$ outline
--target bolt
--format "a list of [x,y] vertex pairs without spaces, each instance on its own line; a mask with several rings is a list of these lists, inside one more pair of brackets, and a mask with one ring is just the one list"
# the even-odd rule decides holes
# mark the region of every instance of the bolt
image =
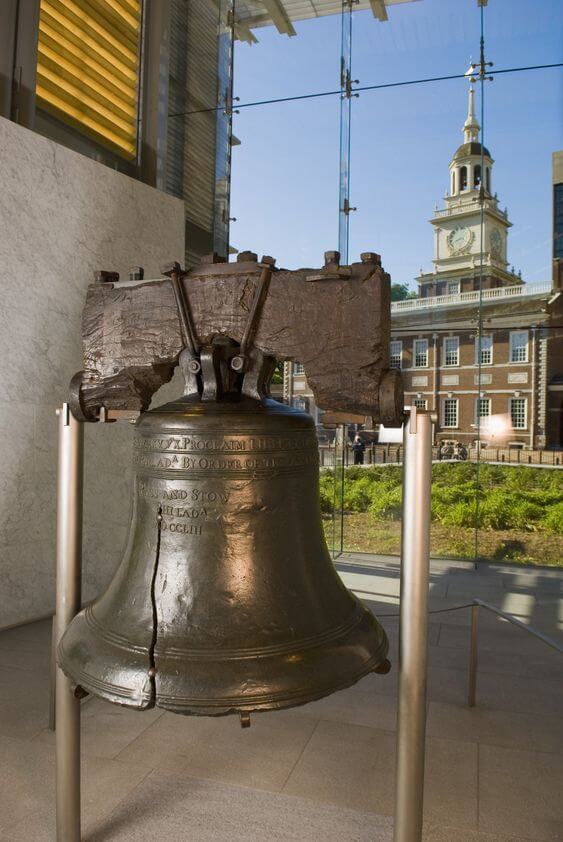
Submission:
[[263,255],[260,263],[265,264],[274,267],[276,262],[276,259],[270,256],[266,255]]
[[144,271],[143,267],[134,267],[129,270],[129,281],[141,280],[145,279],[144,278]]
[[340,259],[340,251],[326,251],[324,254],[325,266],[331,265],[336,264],[334,265],[339,265]]
[[237,355],[232,358],[231,363],[231,368],[236,372],[241,372],[245,370],[246,362],[245,358],[241,355]]
[[110,271],[102,270],[96,270],[94,273],[94,278],[96,283],[115,283],[119,281],[119,273]]
[[381,256],[375,253],[371,252],[362,252],[360,256],[362,263],[371,264],[381,265]]
[[177,261],[175,261],[164,265],[161,269],[161,273],[166,276],[170,277],[174,273],[178,274],[182,274],[182,269],[180,265]]
[[149,678],[155,678],[156,674],[157,674],[157,670],[155,667],[151,667],[150,669],[149,667],[148,674]]
[[257,262],[258,257],[257,254],[251,251],[240,251],[237,256],[237,262]]
[[187,367],[189,372],[193,374],[198,374],[201,370],[201,365],[198,359],[192,358],[189,362]]

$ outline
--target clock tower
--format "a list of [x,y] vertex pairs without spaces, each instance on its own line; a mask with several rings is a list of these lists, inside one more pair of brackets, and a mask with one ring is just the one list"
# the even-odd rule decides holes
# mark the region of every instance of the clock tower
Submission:
[[469,76],[468,113],[463,128],[463,142],[454,153],[449,166],[449,186],[444,199],[445,206],[441,209],[436,208],[434,216],[430,221],[434,229],[434,272],[421,274],[417,279],[422,297],[477,290],[483,261],[483,288],[513,285],[521,283],[520,278],[507,270],[507,234],[511,224],[506,210],[499,209],[497,196],[492,191],[492,171],[494,162],[489,151],[479,140],[480,125],[475,115],[474,100],[474,78]]

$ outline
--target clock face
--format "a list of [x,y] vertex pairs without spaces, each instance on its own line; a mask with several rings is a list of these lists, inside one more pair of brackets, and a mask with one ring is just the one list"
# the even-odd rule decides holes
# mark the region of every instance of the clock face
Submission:
[[449,233],[447,239],[448,246],[451,252],[456,253],[463,251],[469,246],[472,240],[472,232],[465,226],[458,226]]
[[491,250],[494,254],[498,256],[501,254],[502,242],[502,237],[499,230],[495,228],[491,231],[490,236],[490,244]]

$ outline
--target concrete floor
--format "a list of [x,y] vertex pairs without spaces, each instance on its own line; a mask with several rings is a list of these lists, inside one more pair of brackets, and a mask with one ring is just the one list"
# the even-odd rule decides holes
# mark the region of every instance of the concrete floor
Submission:
[[[255,715],[250,729],[242,730],[235,718],[211,719],[187,718],[157,711],[137,713],[91,698],[83,706],[83,839],[92,842],[181,842],[265,842],[271,840],[298,842],[390,842],[392,835],[395,735],[397,616],[381,617],[390,637],[394,670],[387,676],[368,676],[354,687],[313,704],[287,712]],[[563,658],[520,630],[482,612],[477,709],[466,708],[469,610],[431,614],[427,760],[425,800],[425,839],[434,842],[478,842],[563,839]],[[39,842],[54,839],[54,740],[46,725],[48,702],[49,622],[42,622],[0,633],[0,840]],[[562,572],[483,564],[477,571],[463,563],[434,562],[431,577],[431,610],[449,609],[478,596],[563,641]],[[344,579],[381,615],[396,615],[398,588],[397,560],[347,556],[339,564]]]

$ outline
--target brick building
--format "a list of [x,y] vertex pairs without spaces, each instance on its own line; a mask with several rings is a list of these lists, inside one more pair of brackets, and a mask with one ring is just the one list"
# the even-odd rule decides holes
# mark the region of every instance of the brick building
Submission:
[[418,276],[419,297],[392,304],[391,364],[403,371],[406,403],[437,411],[436,440],[455,439],[471,446],[479,438],[485,445],[492,430],[490,418],[503,419],[504,438],[509,445],[537,448],[562,447],[561,410],[554,389],[563,370],[561,351],[562,298],[558,279],[527,285],[507,264],[509,219],[507,209],[501,210],[492,186],[493,158],[479,141],[480,127],[474,112],[474,84],[470,79],[468,116],[463,127],[463,143],[455,152],[450,163],[450,183],[443,210],[437,208],[431,221],[434,231],[433,271]]
[[[474,83],[470,78],[468,113],[463,128],[463,141],[451,159],[448,191],[442,209],[437,208],[432,219],[434,242],[433,271],[418,276],[419,297],[392,303],[391,365],[403,371],[406,404],[436,411],[439,419],[435,429],[436,442],[451,438],[472,446],[479,438],[486,445],[492,418],[502,420],[504,442],[517,447],[563,448],[563,303],[560,262],[555,258],[553,280],[527,285],[508,263],[508,231],[511,226],[507,210],[500,208],[497,195],[493,191],[493,157],[479,142],[480,127],[474,111]],[[312,413],[320,428],[323,413],[315,405],[302,364],[287,363],[284,375],[284,399]],[[554,259],[560,244],[561,221],[555,212],[561,203],[561,157],[554,157]]]

